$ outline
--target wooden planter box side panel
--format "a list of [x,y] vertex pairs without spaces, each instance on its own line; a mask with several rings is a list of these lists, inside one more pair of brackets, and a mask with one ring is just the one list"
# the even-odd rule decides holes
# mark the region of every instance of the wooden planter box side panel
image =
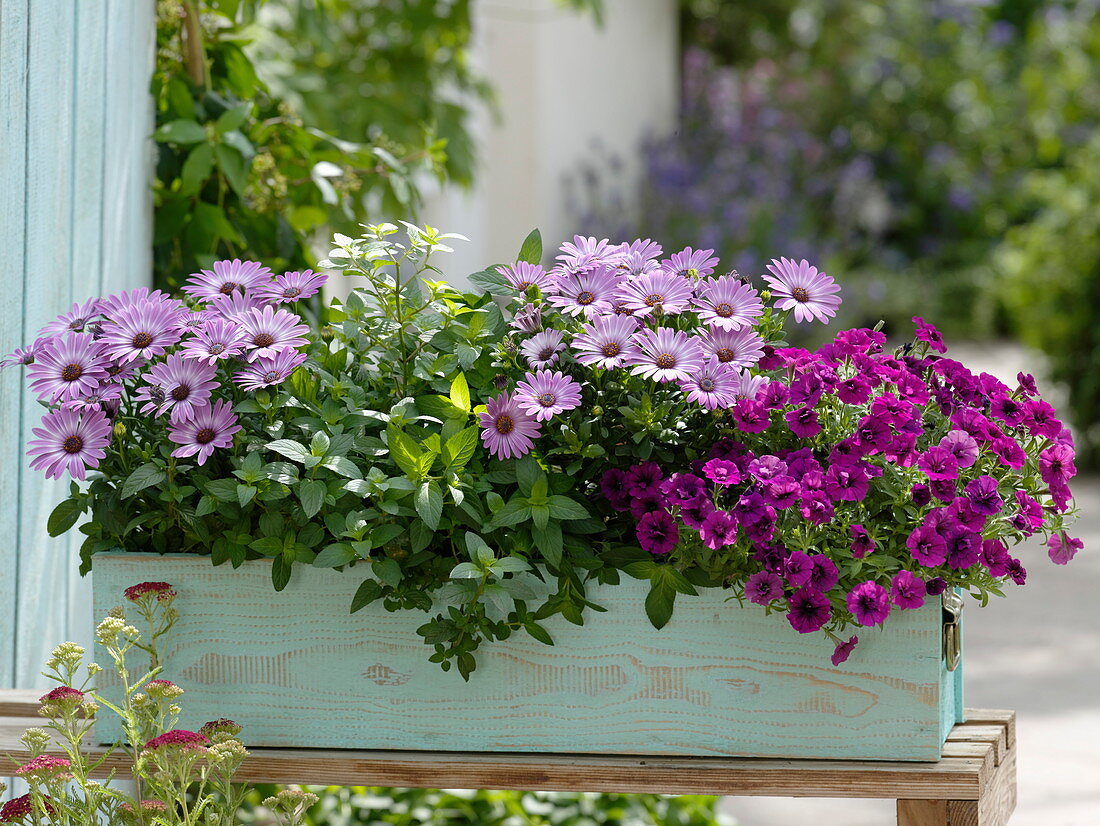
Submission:
[[[830,645],[818,635],[796,635],[782,617],[766,616],[758,606],[739,607],[718,590],[678,601],[673,619],[661,632],[651,628],[642,608],[648,583],[626,580],[620,586],[592,589],[591,597],[609,611],[587,613],[583,628],[554,617],[546,623],[556,643],[548,647],[520,632],[504,643],[487,643],[478,652],[478,667],[468,683],[427,660],[431,650],[414,631],[428,616],[420,612],[388,613],[377,603],[353,615],[347,611],[360,575],[298,566],[286,591],[273,593],[266,562],[214,568],[206,557],[118,554],[97,555],[93,573],[97,617],[121,602],[122,589],[145,580],[167,580],[177,589],[180,620],[166,642],[164,675],[184,687],[182,727],[193,729],[218,716],[243,723],[247,745],[454,751],[506,751],[916,760],[936,760],[958,711],[957,675],[945,672],[940,657],[941,622],[938,604],[892,616],[886,629],[865,629],[850,661],[837,669],[829,664]],[[119,737],[119,727],[102,726],[98,734],[104,743]]]

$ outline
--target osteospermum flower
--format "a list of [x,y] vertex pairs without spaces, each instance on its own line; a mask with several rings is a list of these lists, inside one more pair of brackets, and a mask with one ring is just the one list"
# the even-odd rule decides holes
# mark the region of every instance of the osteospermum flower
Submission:
[[171,425],[168,435],[170,440],[180,445],[171,452],[173,456],[181,458],[196,456],[198,465],[203,465],[216,448],[227,448],[232,445],[233,435],[241,429],[230,403],[219,399],[212,406],[201,408],[192,412],[190,416]]
[[11,353],[0,357],[0,369],[18,365],[23,366],[34,364],[37,358],[41,353],[43,349],[51,340],[50,338],[40,337],[35,340],[31,345],[23,348],[17,348]]
[[736,394],[740,381],[740,373],[728,364],[724,364],[709,358],[700,370],[693,372],[688,378],[680,380],[680,385],[688,395],[688,399],[709,410],[729,407],[738,399]]
[[719,259],[713,256],[714,250],[710,249],[694,250],[689,246],[679,252],[675,253],[667,260],[662,263],[665,270],[694,281],[711,275],[714,271],[715,266],[719,263]]
[[552,372],[543,370],[533,374],[528,372],[522,381],[517,382],[516,401],[525,412],[533,416],[539,421],[545,421],[560,413],[577,408],[581,402],[581,386],[573,379],[560,372]]
[[674,315],[684,312],[690,305],[694,292],[693,284],[689,280],[674,274],[658,270],[637,277],[621,286],[618,293],[624,307],[638,317],[656,313],[667,315]]
[[542,318],[541,307],[532,303],[528,303],[516,312],[510,322],[510,326],[524,333],[532,334],[537,332],[541,329],[542,323]]
[[249,391],[254,391],[265,387],[279,385],[289,377],[307,358],[307,354],[294,350],[284,350],[272,358],[260,358],[249,364],[243,369],[234,374],[233,381],[243,389]]
[[549,295],[549,302],[565,313],[574,316],[584,315],[587,319],[609,313],[612,309],[612,301],[615,297],[620,283],[620,276],[613,270],[604,266],[600,266],[582,273],[564,275],[557,278]]
[[82,303],[74,303],[71,309],[42,328],[38,335],[42,337],[48,337],[73,332],[84,332],[86,327],[100,317],[100,300],[94,298]]
[[829,318],[834,317],[841,302],[839,295],[840,288],[833,279],[804,260],[797,262],[782,257],[766,266],[772,275],[764,275],[779,309],[793,310],[796,322],[819,320],[827,324]]
[[109,382],[100,386],[86,394],[63,403],[63,406],[75,409],[92,408],[108,409],[115,410],[120,402],[123,388],[119,383]]
[[757,364],[763,355],[764,341],[750,326],[736,331],[719,328],[711,328],[702,333],[699,338],[705,352],[721,363],[740,368],[748,368]]
[[623,366],[627,358],[637,353],[637,349],[632,339],[638,328],[638,322],[629,315],[614,315],[600,318],[583,328],[582,332],[574,337],[572,343],[575,358],[577,362],[602,369],[611,369]]
[[155,364],[145,375],[146,384],[139,388],[135,396],[136,400],[145,402],[140,409],[142,413],[161,415],[168,412],[172,421],[179,421],[186,418],[199,408],[207,406],[212,392],[219,384],[215,379],[216,370],[214,366],[187,359],[177,353],[173,353],[163,362]]
[[123,364],[138,359],[149,359],[160,355],[181,339],[176,322],[181,310],[171,303],[150,299],[124,307],[111,316],[112,323],[104,325],[102,338],[107,356]]
[[710,279],[702,283],[699,294],[694,301],[700,319],[714,328],[733,331],[751,327],[756,319],[763,315],[763,304],[757,291],[734,275],[726,275],[716,279]]
[[497,272],[501,274],[513,289],[520,293],[524,293],[532,286],[544,291],[554,283],[554,276],[546,272],[542,266],[521,261],[514,264],[497,267]]
[[255,294],[249,293],[232,292],[231,294],[219,297],[210,303],[210,310],[222,318],[239,323],[241,318],[247,315],[254,309],[260,309],[269,305],[267,301]]
[[645,330],[635,335],[634,342],[639,351],[626,360],[633,373],[662,382],[686,380],[703,367],[705,356],[698,339],[680,331],[667,328],[659,328],[655,330]]
[[510,393],[505,392],[488,400],[485,412],[479,414],[479,419],[482,430],[481,437],[487,449],[495,456],[502,459],[523,457],[533,448],[533,439],[538,437],[541,427],[538,421],[524,410]]
[[565,349],[562,330],[546,330],[536,334],[522,343],[519,348],[521,353],[532,368],[545,368],[557,363],[561,351]]
[[263,283],[255,288],[255,294],[260,298],[274,304],[291,303],[310,298],[318,293],[329,277],[324,274],[319,274],[307,269],[303,271],[291,271],[277,276],[271,281]]
[[214,366],[218,361],[237,356],[243,351],[246,343],[244,330],[236,323],[223,318],[213,318],[194,331],[193,335],[183,342],[180,353],[184,358],[203,362]]
[[767,381],[764,377],[751,374],[748,370],[738,370],[738,385],[734,392],[738,400],[754,400]]
[[576,235],[572,242],[564,242],[560,248],[561,254],[556,257],[562,264],[567,271],[574,272],[603,264],[613,260],[618,253],[618,248],[610,244],[608,239],[597,240],[593,237],[584,237]]
[[47,413],[42,420],[42,427],[33,428],[32,433],[39,438],[30,441],[28,455],[32,457],[30,467],[44,471],[47,478],[60,478],[63,472],[68,471],[69,475],[78,480],[85,480],[85,469],[98,467],[99,461],[103,459],[111,436],[111,425],[104,411],[92,408],[81,410],[63,408]]
[[82,397],[94,391],[107,379],[106,360],[103,354],[103,347],[88,333],[71,333],[62,338],[56,338],[45,344],[26,373],[32,389],[42,401],[68,401]]
[[308,340],[305,336],[308,332],[308,328],[300,322],[300,317],[291,312],[269,306],[258,309],[253,309],[237,319],[244,333],[246,360],[251,362],[259,358],[272,358],[284,350],[293,349],[307,344]]
[[203,270],[190,276],[182,289],[186,293],[201,301],[214,301],[217,297],[237,292],[249,293],[268,283],[272,277],[271,270],[256,262],[235,259],[214,262],[211,270]]
[[182,306],[162,290],[151,290],[145,286],[128,291],[113,294],[99,300],[99,308],[101,313],[109,318],[125,308],[147,303],[159,304],[171,307],[177,307]]

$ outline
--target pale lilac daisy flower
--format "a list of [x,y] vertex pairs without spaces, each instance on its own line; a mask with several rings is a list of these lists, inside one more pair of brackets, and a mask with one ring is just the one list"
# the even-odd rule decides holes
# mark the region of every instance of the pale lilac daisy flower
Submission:
[[82,304],[74,303],[71,309],[48,324],[37,334],[41,337],[50,337],[71,332],[85,332],[85,327],[100,317],[100,304],[99,299],[92,298]]
[[221,318],[213,310],[203,309],[205,310],[184,311],[177,317],[176,322],[177,329],[182,333],[192,332],[201,329],[209,320]]
[[593,237],[584,237],[576,235],[572,242],[565,242],[560,246],[561,255],[556,256],[556,260],[561,261],[566,271],[571,273],[601,265],[613,261],[618,252],[618,248],[610,244],[608,239],[597,240]]
[[211,270],[201,270],[189,277],[182,290],[200,301],[214,301],[217,297],[235,292],[249,293],[271,281],[272,273],[270,269],[256,262],[235,259],[214,262]]
[[625,307],[637,315],[643,316],[656,312],[666,315],[675,315],[681,313],[688,308],[692,300],[694,292],[692,283],[685,278],[658,270],[654,272],[642,275],[622,285],[618,293]]
[[694,402],[709,410],[730,407],[738,399],[737,392],[740,386],[740,376],[738,371],[728,364],[721,363],[712,358],[707,360],[702,368],[679,382],[682,389],[687,392],[689,401]]
[[766,268],[773,274],[763,276],[770,286],[776,307],[785,310],[793,309],[796,322],[818,320],[828,324],[829,318],[834,317],[841,302],[839,295],[840,288],[833,279],[810,264],[804,259],[797,263],[793,260],[782,258],[769,263]]
[[308,327],[300,322],[300,317],[290,311],[267,306],[261,309],[254,309],[237,319],[245,334],[246,360],[252,361],[258,358],[270,358],[287,349],[293,349],[307,344]]
[[694,301],[700,320],[718,329],[733,331],[751,327],[759,317],[763,315],[763,304],[757,291],[733,275],[726,275],[716,279],[709,279],[701,284],[699,296]]
[[243,351],[246,343],[245,333],[239,324],[221,318],[215,318],[196,330],[193,335],[184,341],[180,352],[184,358],[202,361],[212,365],[218,361],[237,356]]
[[234,374],[233,381],[246,391],[253,391],[266,387],[280,384],[288,378],[307,358],[307,354],[291,349],[278,352],[274,357],[266,358],[258,358],[243,369]]
[[737,399],[755,400],[760,389],[765,386],[766,380],[764,377],[751,374],[748,370],[738,370],[738,385],[734,392]]
[[541,426],[535,418],[523,410],[511,394],[505,392],[488,400],[485,412],[479,414],[479,421],[482,429],[481,438],[486,448],[495,456],[502,459],[523,457],[533,448],[533,439],[538,437]]
[[303,271],[289,271],[255,288],[255,294],[260,298],[274,304],[291,303],[310,298],[317,294],[327,281],[328,276],[324,274],[319,274],[307,269]]
[[76,480],[86,479],[86,469],[98,467],[99,461],[105,457],[105,450],[110,442],[112,427],[105,413],[95,409],[78,410],[67,408],[48,412],[42,420],[42,428],[33,428],[32,433],[39,438],[30,441],[27,453],[32,459],[30,466],[34,469],[43,470],[47,478],[60,478],[65,470]]
[[694,281],[711,275],[719,261],[718,257],[713,257],[714,249],[694,250],[689,246],[676,253],[662,263],[665,270]]
[[633,278],[661,271],[661,266],[657,258],[662,252],[661,246],[647,239],[643,241],[636,241],[629,245],[623,245],[620,249],[616,262],[617,269]]
[[497,272],[504,276],[509,285],[519,293],[524,293],[530,287],[535,287],[544,292],[554,284],[554,276],[546,272],[542,266],[521,261],[514,264],[496,267]]
[[54,338],[45,345],[27,371],[27,378],[33,390],[42,401],[67,401],[81,397],[95,390],[107,378],[106,361],[102,346],[88,333],[70,333],[63,337]]
[[628,357],[637,354],[638,350],[632,339],[639,326],[637,321],[628,315],[617,315],[601,318],[583,328],[582,332],[574,337],[572,344],[577,362],[602,369],[611,369],[624,366]]
[[241,318],[247,315],[254,309],[262,309],[270,304],[257,295],[234,292],[227,296],[221,296],[210,303],[209,308],[219,316],[239,323]]
[[542,368],[551,366],[558,361],[560,352],[565,349],[562,331],[552,329],[540,332],[523,342],[520,346],[520,352],[532,368]]
[[124,362],[108,361],[105,367],[108,376],[107,381],[111,383],[121,383],[137,374],[140,363],[136,361]]
[[137,359],[149,359],[160,355],[179,341],[180,337],[176,324],[179,312],[166,303],[150,299],[122,308],[113,314],[113,323],[104,326],[103,339],[106,354],[117,362],[128,362]]
[[213,405],[197,409],[190,417],[171,426],[168,435],[172,441],[181,444],[170,455],[181,458],[196,456],[198,465],[203,465],[216,448],[227,448],[232,445],[233,435],[242,429],[233,413],[229,401],[217,400]]
[[99,306],[101,313],[109,317],[128,307],[149,303],[160,304],[173,308],[183,308],[182,304],[173,299],[167,294],[159,290],[151,290],[146,287],[142,287],[108,296],[99,300]]
[[753,367],[763,355],[764,340],[750,327],[734,331],[711,328],[699,336],[704,351],[722,363],[741,368]]
[[541,306],[529,303],[517,311],[510,322],[510,326],[524,333],[533,334],[539,331],[542,325],[542,319]]
[[80,397],[71,399],[61,406],[76,409],[92,408],[103,409],[114,409],[121,399],[122,387],[119,383],[108,382]]
[[575,380],[561,372],[552,372],[543,370],[536,373],[528,373],[517,384],[515,399],[520,408],[540,421],[548,420],[557,414],[577,408],[581,402],[581,387]]
[[631,242],[620,244],[616,249],[617,254],[620,258],[632,256],[641,261],[652,261],[657,259],[661,256],[663,249],[661,245],[651,239],[647,238],[645,239],[637,239]]
[[662,382],[677,381],[688,378],[702,368],[705,358],[704,352],[697,338],[692,337],[681,331],[664,328],[645,330],[635,335],[634,341],[639,351],[627,360],[633,373]]
[[565,275],[556,279],[553,290],[549,295],[549,302],[569,315],[576,316],[583,315],[590,320],[594,316],[610,313],[613,301],[620,283],[620,277],[614,270],[601,266],[589,271],[573,275]]
[[23,366],[33,365],[45,346],[52,339],[48,338],[38,338],[30,345],[23,348],[17,348],[11,353],[0,357],[0,369],[18,365]]
[[140,409],[142,413],[161,415],[168,412],[172,422],[182,421],[199,408],[208,406],[211,393],[219,384],[215,379],[216,368],[212,365],[185,358],[178,353],[173,353],[163,362],[156,363],[145,375],[145,383],[136,393],[135,400],[145,402]]

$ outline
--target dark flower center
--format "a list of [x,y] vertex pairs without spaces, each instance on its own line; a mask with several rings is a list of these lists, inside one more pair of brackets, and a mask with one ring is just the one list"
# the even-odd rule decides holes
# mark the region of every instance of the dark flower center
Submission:
[[538,359],[542,361],[548,361],[556,354],[556,350],[553,346],[548,346],[539,351]]
[[705,392],[712,392],[716,386],[715,382],[710,378],[703,378],[698,383],[699,388]]
[[236,289],[241,288],[241,284],[231,281],[226,281],[221,286],[219,290],[221,294],[227,295],[231,293]]
[[494,426],[497,432],[505,436],[514,430],[514,421],[510,415],[502,414],[497,417],[494,423]]
[[663,303],[665,299],[663,295],[655,293],[647,296],[644,301],[646,305],[652,307]]
[[150,346],[153,342],[153,336],[147,332],[139,332],[133,336],[131,342],[132,346],[139,349],[143,349]]
[[658,355],[655,361],[656,366],[661,369],[672,369],[676,364],[676,357],[667,353],[663,353]]
[[726,363],[733,361],[736,355],[735,351],[730,348],[719,348],[715,354],[719,362]]
[[583,290],[577,294],[576,300],[578,304],[585,306],[591,304],[595,301],[595,294],[588,290]]
[[176,401],[182,401],[188,398],[191,391],[188,385],[184,384],[180,384],[173,388],[170,394],[171,398]]
[[556,395],[550,392],[546,392],[538,396],[538,403],[544,407],[552,407],[556,402]]
[[65,381],[72,382],[80,378],[83,374],[83,368],[80,364],[70,363],[64,367],[61,373],[61,378]]
[[76,435],[71,435],[64,440],[63,445],[63,449],[70,454],[75,454],[80,452],[83,447],[83,442],[80,436]]
[[35,358],[32,352],[25,352],[19,356],[18,361],[21,365],[29,365],[35,363]]
[[792,297],[797,301],[801,303],[806,303],[810,301],[810,296],[808,291],[803,287],[800,286],[792,288],[791,293]]
[[76,318],[71,321],[68,326],[68,329],[78,332],[82,331],[85,326],[87,319],[83,318]]
[[208,353],[215,355],[220,354],[225,351],[226,348],[224,344],[220,343],[212,343],[208,349]]
[[264,373],[262,377],[263,381],[269,384],[277,382],[279,379],[279,375],[278,371],[274,370],[269,370],[268,372]]
[[302,291],[299,287],[288,287],[283,290],[282,295],[285,298],[296,298],[301,295]]
[[199,444],[207,444],[214,440],[216,433],[212,428],[206,427],[208,428],[203,428],[198,431],[195,436],[195,441]]
[[120,374],[123,369],[121,365],[115,365],[113,364],[107,367],[107,372],[109,376],[114,377]]
[[273,336],[267,333],[259,333],[253,338],[252,343],[258,347],[270,347],[274,342]]
[[621,345],[617,342],[608,342],[603,345],[601,349],[602,355],[606,357],[617,357],[621,352]]
[[733,315],[733,307],[728,303],[721,303],[715,306],[715,314],[724,318],[728,318]]

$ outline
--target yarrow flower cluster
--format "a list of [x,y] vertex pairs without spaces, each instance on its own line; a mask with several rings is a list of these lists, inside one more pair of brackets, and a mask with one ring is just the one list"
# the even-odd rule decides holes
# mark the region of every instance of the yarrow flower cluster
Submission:
[[297,349],[307,344],[307,328],[287,306],[317,294],[327,277],[307,271],[277,275],[253,261],[221,261],[191,277],[183,287],[188,302],[143,288],[77,304],[45,327],[33,344],[1,358],[0,366],[25,365],[31,388],[49,408],[28,447],[32,467],[55,479],[66,473],[81,481],[104,460],[121,417],[134,416],[165,420],[169,439],[177,445],[171,455],[204,464],[216,449],[229,447],[240,428],[229,400],[218,398],[230,382],[249,392],[282,384],[307,357]]

